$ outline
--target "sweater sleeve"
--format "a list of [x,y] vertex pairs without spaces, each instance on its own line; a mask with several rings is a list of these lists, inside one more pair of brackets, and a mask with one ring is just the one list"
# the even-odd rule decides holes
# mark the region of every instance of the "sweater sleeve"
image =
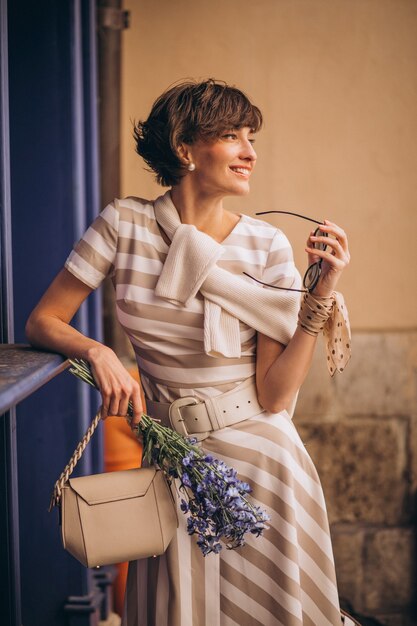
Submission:
[[284,233],[277,229],[271,243],[267,259],[262,276],[262,281],[271,285],[287,288],[298,289],[302,289],[301,278],[294,262],[292,249],[288,239]]
[[106,276],[112,276],[114,271],[118,237],[119,213],[116,208],[115,204],[111,203],[104,209],[87,230],[72,251],[66,261],[65,266],[73,275],[91,288],[95,289],[99,286]]

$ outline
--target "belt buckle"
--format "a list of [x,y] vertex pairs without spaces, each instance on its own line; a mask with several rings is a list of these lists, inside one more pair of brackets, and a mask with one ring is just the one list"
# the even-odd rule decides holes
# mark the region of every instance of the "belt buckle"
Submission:
[[191,436],[188,432],[183,417],[181,416],[180,409],[185,406],[191,406],[199,404],[200,402],[196,397],[192,396],[187,396],[185,397],[181,397],[175,400],[170,404],[169,409],[169,418],[172,428],[177,432],[185,437],[189,437]]

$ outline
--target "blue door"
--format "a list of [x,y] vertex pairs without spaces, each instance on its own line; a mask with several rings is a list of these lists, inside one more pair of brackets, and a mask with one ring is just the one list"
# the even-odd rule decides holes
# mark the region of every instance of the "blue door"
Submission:
[[[95,12],[93,0],[1,0],[2,124],[0,129],[2,146],[2,195],[1,316],[2,342],[25,342],[24,327],[27,317],[47,286],[62,266],[73,244],[99,210]],[[47,513],[51,489],[92,418],[99,398],[67,373],[63,373],[16,407],[15,412],[1,417],[0,445],[9,448],[0,471],[1,500],[6,509],[0,516],[2,539],[7,535],[9,550],[2,548],[2,572],[8,578],[2,594],[0,624],[7,626],[53,626],[91,623],[101,600],[93,574],[63,551],[60,541],[57,513]],[[93,296],[74,322],[80,330],[100,339],[101,302],[98,294]],[[96,437],[77,473],[100,471],[102,465],[100,435]]]

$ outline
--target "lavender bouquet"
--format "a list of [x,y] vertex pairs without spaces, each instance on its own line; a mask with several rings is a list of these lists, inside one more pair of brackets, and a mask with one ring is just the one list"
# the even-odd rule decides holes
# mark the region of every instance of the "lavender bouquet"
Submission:
[[[248,484],[238,479],[236,471],[228,466],[224,462],[204,453],[193,438],[185,438],[174,430],[163,426],[144,413],[136,429],[137,435],[143,439],[143,456],[147,461],[160,467],[165,473],[168,479],[177,479],[179,484],[180,508],[187,516],[187,530],[190,535],[197,534],[197,544],[205,557],[209,552],[219,553],[224,543],[228,549],[234,549],[245,544],[245,535],[249,533],[260,536],[267,527],[266,523],[270,518],[261,508],[253,505],[247,497],[251,490]],[[71,366],[69,371],[80,379],[97,388],[89,366],[85,360],[70,360]],[[129,405],[129,415],[133,408]]]

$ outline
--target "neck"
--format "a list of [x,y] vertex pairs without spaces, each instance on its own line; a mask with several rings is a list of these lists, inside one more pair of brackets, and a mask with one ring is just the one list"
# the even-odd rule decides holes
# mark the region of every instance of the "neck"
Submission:
[[210,236],[220,243],[226,237],[233,228],[239,219],[239,217],[224,209],[223,204],[223,197],[215,197],[206,195],[200,191],[193,188],[186,188],[185,185],[180,184],[173,187],[170,191],[171,197],[183,224],[192,224],[199,230]]
[[176,185],[170,191],[172,200],[180,216],[182,223],[195,225],[200,230],[205,231],[204,227],[217,222],[221,222],[224,211],[222,198],[217,198],[209,197],[194,189],[186,189],[181,185]]

